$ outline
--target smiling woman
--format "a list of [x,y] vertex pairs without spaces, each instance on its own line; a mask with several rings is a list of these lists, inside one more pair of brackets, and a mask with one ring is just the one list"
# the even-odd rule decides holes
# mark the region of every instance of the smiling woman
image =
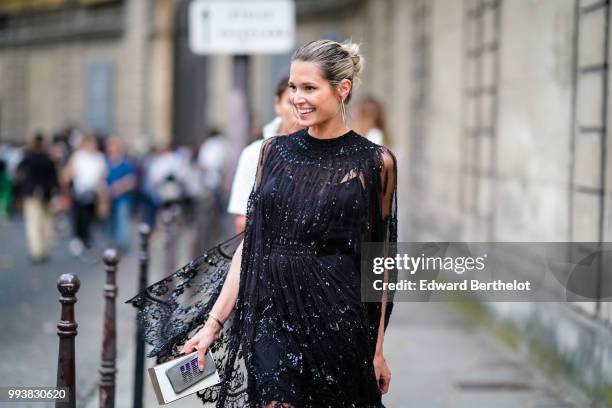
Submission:
[[[152,323],[146,332],[156,335],[175,334],[169,341],[152,341],[163,346],[158,355],[179,352],[178,343],[199,328],[204,316],[209,316],[202,328],[186,342],[180,351],[187,353],[198,350],[201,364],[209,347],[220,364],[221,383],[199,394],[205,403],[215,403],[217,407],[382,407],[382,395],[388,391],[391,375],[383,354],[384,334],[392,308],[392,292],[384,290],[372,303],[362,302],[360,287],[361,242],[382,242],[385,256],[391,256],[397,239],[396,160],[390,150],[369,141],[348,128],[343,114],[363,62],[356,45],[320,40],[305,45],[295,53],[290,70],[290,98],[299,125],[307,128],[286,136],[274,136],[263,141],[254,185],[249,198],[244,239],[234,253],[229,270],[212,268],[213,274],[189,265],[175,277],[181,284],[174,290],[168,287],[170,280],[164,280],[137,299],[141,318]],[[204,298],[197,306],[175,302],[183,296],[186,287],[193,287]],[[189,314],[196,307],[199,319],[171,321],[172,316]],[[394,280],[386,272],[379,277],[386,283]]]
[[323,40],[310,43],[298,50],[294,56],[291,66],[289,85],[291,92],[291,101],[295,108],[299,125],[310,127],[309,133],[316,137],[327,138],[337,134],[338,129],[334,129],[338,118],[342,118],[342,123],[346,129],[346,105],[351,99],[353,89],[358,85],[363,63],[363,59],[359,52],[358,45],[350,43],[341,45],[330,40]]

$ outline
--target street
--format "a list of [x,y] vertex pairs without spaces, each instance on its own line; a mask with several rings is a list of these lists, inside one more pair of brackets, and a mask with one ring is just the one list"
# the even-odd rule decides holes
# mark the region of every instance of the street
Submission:
[[[386,336],[384,351],[392,376],[389,393],[382,397],[388,407],[431,408],[445,407],[612,408],[612,280],[600,244],[612,242],[612,129],[611,125],[612,2],[608,0],[231,0],[0,0],[0,382],[0,386],[54,386],[58,363],[59,275],[72,272],[81,279],[76,304],[76,406],[97,408],[105,305],[103,252],[109,242],[122,251],[132,244],[118,266],[116,309],[116,407],[132,407],[135,310],[123,303],[138,291],[138,238],[136,219],[155,225],[162,208],[180,208],[182,224],[174,229],[170,210],[165,212],[168,230],[160,227],[151,238],[150,284],[194,258],[194,254],[244,228],[249,208],[262,244],[285,246],[285,241],[355,252],[362,236],[401,243],[520,244],[528,250],[520,257],[510,248],[499,263],[489,260],[487,271],[454,285],[455,278],[474,264],[461,254],[449,258],[454,279],[427,279],[404,293],[460,295],[461,303],[397,302]],[[92,221],[104,218],[106,230],[95,224],[93,251],[89,251]],[[146,406],[157,406],[146,377]],[[175,408],[200,405],[193,397],[173,404]],[[58,230],[55,246],[49,249],[52,218]],[[73,223],[51,215],[57,211],[70,213]],[[22,217],[28,218],[28,246]],[[105,382],[112,370],[105,359]],[[317,268],[305,274],[309,283]]]
[[[527,361],[447,303],[396,303],[385,341],[385,354],[392,373],[390,391],[383,399],[387,407],[445,408],[482,407],[583,407],[579,395],[571,395],[564,385],[553,385],[542,377]],[[61,273],[77,273],[81,281],[76,308],[76,319],[79,325],[76,341],[77,406],[98,407],[97,385],[102,333],[104,267],[102,263],[90,264],[74,258],[68,253],[65,239],[58,238],[49,264],[32,265],[26,255],[25,240],[21,220],[4,223],[0,229],[0,274],[1,284],[0,308],[3,329],[0,333],[0,386],[51,386],[55,384],[58,346],[56,327],[60,311],[56,281]],[[135,292],[137,280],[137,252],[134,247],[129,255],[120,261],[117,277],[119,292],[117,300],[117,378],[116,407],[131,406],[132,397],[134,346],[134,310],[122,303]],[[161,276],[163,235],[159,234],[152,239],[151,281]],[[176,407],[197,406],[198,401],[193,395],[170,405]],[[157,404],[146,376],[146,406],[154,408]],[[0,406],[29,406],[25,403],[5,403]],[[54,406],[50,403],[37,403],[31,407]]]
[[[4,386],[55,386],[58,352],[57,324],[60,314],[59,293],[57,289],[57,278],[64,273],[77,274],[81,282],[75,306],[75,312],[78,329],[75,345],[76,352],[77,406],[82,406],[93,397],[99,377],[104,302],[103,289],[105,278],[104,266],[101,261],[94,264],[73,258],[67,250],[67,240],[58,237],[49,263],[32,265],[28,258],[22,221],[18,220],[3,223],[0,227],[0,311],[2,323],[0,334],[0,384]],[[119,360],[129,351],[134,339],[135,312],[131,306],[125,305],[124,301],[135,294],[138,275],[137,249],[134,244],[131,252],[120,261],[117,276],[118,293],[117,298],[117,354]],[[164,259],[158,259],[151,268],[150,280],[159,275],[160,269],[156,268]],[[119,373],[116,381],[121,382],[129,374],[130,380],[133,373]],[[99,239],[98,251],[101,257],[103,239]],[[152,253],[161,254],[160,250]],[[39,403],[36,407],[45,406]],[[135,235],[133,241],[138,242]]]

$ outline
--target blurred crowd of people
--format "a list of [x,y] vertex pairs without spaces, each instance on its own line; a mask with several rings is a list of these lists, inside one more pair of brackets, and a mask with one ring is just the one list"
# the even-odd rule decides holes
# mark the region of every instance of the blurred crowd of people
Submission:
[[[101,225],[105,235],[104,245],[111,245],[124,252],[130,250],[133,220],[137,219],[155,228],[160,210],[179,211],[195,231],[191,248],[195,254],[213,245],[227,233],[220,221],[224,214],[233,214],[235,231],[240,232],[244,229],[248,198],[253,185],[262,140],[275,135],[285,135],[300,130],[296,125],[294,108],[290,101],[288,77],[280,78],[276,88],[274,104],[276,117],[253,136],[255,140],[243,149],[233,175],[233,181],[228,179],[228,140],[219,129],[213,129],[200,145],[195,147],[167,145],[151,149],[147,154],[137,156],[129,153],[119,136],[98,137],[71,127],[47,139],[42,133],[35,134],[26,146],[9,143],[0,144],[0,219],[22,213],[31,261],[37,263],[47,261],[53,244],[56,219],[70,219],[71,235],[68,245],[70,252],[77,257],[87,255],[94,245],[93,225]],[[383,107],[374,97],[365,97],[357,107],[353,130],[377,144],[389,144],[389,138]]]
[[0,144],[0,217],[9,218],[15,215],[23,215],[30,256],[34,263],[47,261],[54,241],[55,219],[62,214],[71,219],[72,237],[68,246],[74,256],[83,256],[93,247],[93,227],[97,224],[101,225],[106,237],[103,244],[109,244],[124,252],[130,249],[133,219],[137,218],[155,228],[158,211],[178,205],[184,214],[197,218],[200,211],[208,220],[223,211],[226,199],[221,187],[226,145],[225,137],[217,130],[213,130],[205,142],[195,148],[168,145],[152,149],[146,154],[139,157],[129,154],[119,136],[100,137],[84,134],[72,128],[48,140],[42,133],[36,134],[25,147],[9,143]]

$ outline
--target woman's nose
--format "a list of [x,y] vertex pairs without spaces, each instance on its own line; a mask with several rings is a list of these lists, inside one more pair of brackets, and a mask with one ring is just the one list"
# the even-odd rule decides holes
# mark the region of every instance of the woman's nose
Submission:
[[305,102],[305,100],[299,90],[296,90],[293,95],[293,100],[294,104],[297,104]]

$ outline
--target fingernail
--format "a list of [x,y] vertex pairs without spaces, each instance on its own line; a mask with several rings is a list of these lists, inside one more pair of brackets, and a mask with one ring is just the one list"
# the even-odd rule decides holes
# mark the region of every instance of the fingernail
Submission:
[[198,366],[200,371],[203,371],[204,367],[200,365]]

